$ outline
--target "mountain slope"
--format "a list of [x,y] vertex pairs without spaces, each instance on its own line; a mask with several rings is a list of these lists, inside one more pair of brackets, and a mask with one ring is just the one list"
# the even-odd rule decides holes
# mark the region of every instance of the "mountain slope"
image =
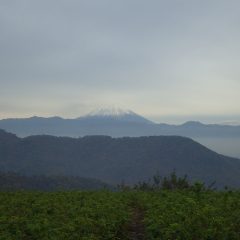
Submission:
[[77,139],[69,138],[46,136],[33,136],[21,139],[15,137],[6,145],[2,144],[9,138],[7,133],[0,134],[0,171],[12,171],[19,172],[23,174],[34,175],[42,174],[47,175],[63,175],[96,178],[109,183],[119,183],[123,180],[128,183],[135,183],[140,180],[146,180],[158,171],[162,175],[168,175],[174,168],[180,176],[186,173],[193,179],[197,179],[209,183],[216,180],[219,187],[226,185],[236,187],[240,187],[240,160],[220,155],[212,151],[188,138],[173,136],[127,138],[113,138],[105,136],[90,136]]
[[114,108],[106,109],[102,108],[89,113],[89,114],[83,117],[78,118],[79,120],[86,121],[99,122],[97,123],[104,122],[108,123],[110,122],[127,123],[154,124],[151,121],[137,114],[130,110],[123,110],[118,108]]
[[0,172],[0,191],[4,191],[27,190],[49,191],[70,190],[89,190],[110,189],[114,188],[98,180],[86,178],[65,176],[24,176],[19,174],[13,173],[6,173]]
[[36,117],[13,119],[6,119],[0,120],[0,128],[5,130],[16,134],[21,137],[45,134],[57,136],[63,136],[76,137],[88,135],[108,135],[116,137],[119,136],[128,136],[128,133],[134,136],[139,130],[149,126],[154,125],[154,123],[147,119],[129,110],[113,109],[100,109],[90,113],[85,116],[73,119],[65,119],[58,117],[51,117],[47,118],[41,117]]
[[45,118],[39,117],[35,117],[23,119],[10,119],[0,120],[0,128],[16,134],[21,137],[46,134],[56,136],[61,136],[76,137],[90,135],[106,135],[114,137],[122,137],[126,136],[135,137],[141,136],[174,135],[190,137],[204,145],[222,154],[240,158],[240,126],[232,126],[212,124],[203,124],[199,122],[187,122],[181,125],[156,124],[130,111],[125,111],[117,109],[100,109],[80,118],[72,119],[65,119],[58,117]]
[[164,135],[176,135],[196,138],[200,137],[221,138],[231,137],[230,138],[240,138],[240,126],[235,126],[211,124],[203,124],[199,122],[190,121],[180,125],[158,124],[154,123],[147,119],[129,110],[125,111],[120,109],[100,109],[85,116],[74,119],[65,119],[58,117],[42,118],[44,117],[34,117],[23,119],[6,119],[0,120],[0,128],[16,134],[21,137],[45,134],[57,136],[61,136],[76,137],[88,135],[106,135],[114,137],[135,136]]
[[18,136],[23,137],[34,135],[49,134],[47,135],[61,136],[76,137],[88,135],[106,135],[114,137],[134,136],[165,135],[176,135],[196,138],[200,137],[223,138],[229,137],[234,138],[240,138],[240,126],[235,126],[211,124],[203,124],[199,122],[190,121],[180,125],[158,124],[154,123],[147,119],[131,111],[101,109],[101,110],[93,112],[85,116],[74,119],[65,119],[58,117],[42,118],[44,117],[37,117],[13,119],[6,119],[0,120],[0,128],[18,135]]

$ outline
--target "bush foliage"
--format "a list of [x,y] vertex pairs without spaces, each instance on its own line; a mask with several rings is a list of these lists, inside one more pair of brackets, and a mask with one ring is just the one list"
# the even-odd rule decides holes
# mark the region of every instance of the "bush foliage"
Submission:
[[226,189],[223,191],[214,191],[211,186],[207,187],[203,184],[198,182],[194,183],[189,183],[186,176],[178,178],[174,172],[168,177],[162,178],[157,174],[154,176],[152,181],[142,182],[131,188],[123,185],[121,187],[122,191],[115,192],[105,191],[80,192],[76,191],[68,192],[0,192],[0,239],[3,240],[29,240],[66,240],[75,240],[81,239],[86,240],[131,239],[127,229],[132,220],[133,209],[141,209],[143,217],[145,239],[150,240],[227,240],[240,240],[240,192]]

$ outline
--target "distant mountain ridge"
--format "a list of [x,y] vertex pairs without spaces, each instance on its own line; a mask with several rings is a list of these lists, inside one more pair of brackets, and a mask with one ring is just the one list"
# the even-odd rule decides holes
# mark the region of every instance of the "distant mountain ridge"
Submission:
[[48,136],[32,136],[24,138],[19,138],[2,130],[0,132],[0,172],[14,171],[24,175],[43,175],[50,176],[55,175],[74,176],[99,179],[110,184],[116,184],[124,181],[127,183],[135,183],[141,180],[146,180],[151,177],[158,171],[162,176],[167,175],[175,169],[177,173],[181,175],[188,174],[191,179],[204,181],[208,184],[216,180],[218,188],[227,185],[233,187],[240,187],[240,160],[224,156],[216,153],[188,138],[175,136],[135,137],[113,138],[106,136],[89,136],[81,138],[58,137]]
[[34,117],[22,119],[6,119],[0,120],[0,128],[16,134],[20,137],[24,137],[34,135],[43,135],[41,134],[57,136],[80,137],[91,135],[106,135],[114,137],[123,137],[127,136],[131,137],[148,136],[171,135],[186,136],[198,141],[208,147],[223,154],[238,157],[240,158],[240,126],[223,125],[215,124],[205,124],[195,121],[190,121],[180,125],[160,124],[155,123],[137,114],[130,110],[112,109],[99,109],[79,118],[71,119],[66,119],[59,117],[52,117],[48,118],[38,117]]
[[155,123],[130,110],[124,110],[117,108],[113,108],[107,109],[103,108],[91,112],[84,116],[73,119],[65,119],[57,116],[51,117],[38,117],[36,116],[28,118],[13,118],[0,120],[0,128],[16,134],[21,137],[43,134],[58,136],[63,136],[76,137],[90,135],[106,135],[114,137],[135,136],[164,135],[177,135],[191,137],[240,137],[240,126],[213,124],[204,124],[198,121],[189,121],[179,125],[174,125],[163,123]]

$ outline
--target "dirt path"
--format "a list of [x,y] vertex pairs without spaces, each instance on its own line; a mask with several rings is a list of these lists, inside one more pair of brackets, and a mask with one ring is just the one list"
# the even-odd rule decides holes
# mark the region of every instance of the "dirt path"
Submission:
[[144,233],[145,229],[144,228],[144,221],[143,223],[144,217],[144,210],[137,206],[133,206],[132,211],[132,219],[128,227],[128,238],[131,240],[145,240]]

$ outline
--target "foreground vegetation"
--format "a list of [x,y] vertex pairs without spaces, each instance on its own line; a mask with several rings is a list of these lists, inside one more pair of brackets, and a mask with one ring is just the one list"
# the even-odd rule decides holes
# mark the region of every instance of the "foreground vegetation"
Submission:
[[169,240],[240,240],[240,192],[231,190],[217,191],[207,188],[203,184],[197,183],[192,185],[187,182],[186,178],[178,178],[173,173],[169,179],[165,178],[161,181],[156,175],[153,183],[140,183],[132,189],[122,186],[121,191],[115,192],[106,191],[82,192],[5,192],[0,193],[0,240],[31,239],[48,239],[52,240],[71,239],[101,240],[116,239],[143,239],[136,237],[139,234],[133,232],[139,231],[148,240],[156,239]]
[[198,193],[190,191],[182,191],[164,191],[157,193],[139,193],[139,196],[145,209],[145,223],[147,235],[147,239],[172,239],[191,240],[195,239],[218,240],[229,240],[240,239],[240,192],[223,192],[225,193],[212,192]]
[[0,193],[0,240],[33,239],[42,239],[49,240],[54,239],[59,240],[84,239],[88,240],[101,239],[125,239],[121,237],[123,232],[122,228],[129,218],[129,209],[127,199],[125,194],[109,192],[60,192],[50,193],[19,192],[15,193]]

